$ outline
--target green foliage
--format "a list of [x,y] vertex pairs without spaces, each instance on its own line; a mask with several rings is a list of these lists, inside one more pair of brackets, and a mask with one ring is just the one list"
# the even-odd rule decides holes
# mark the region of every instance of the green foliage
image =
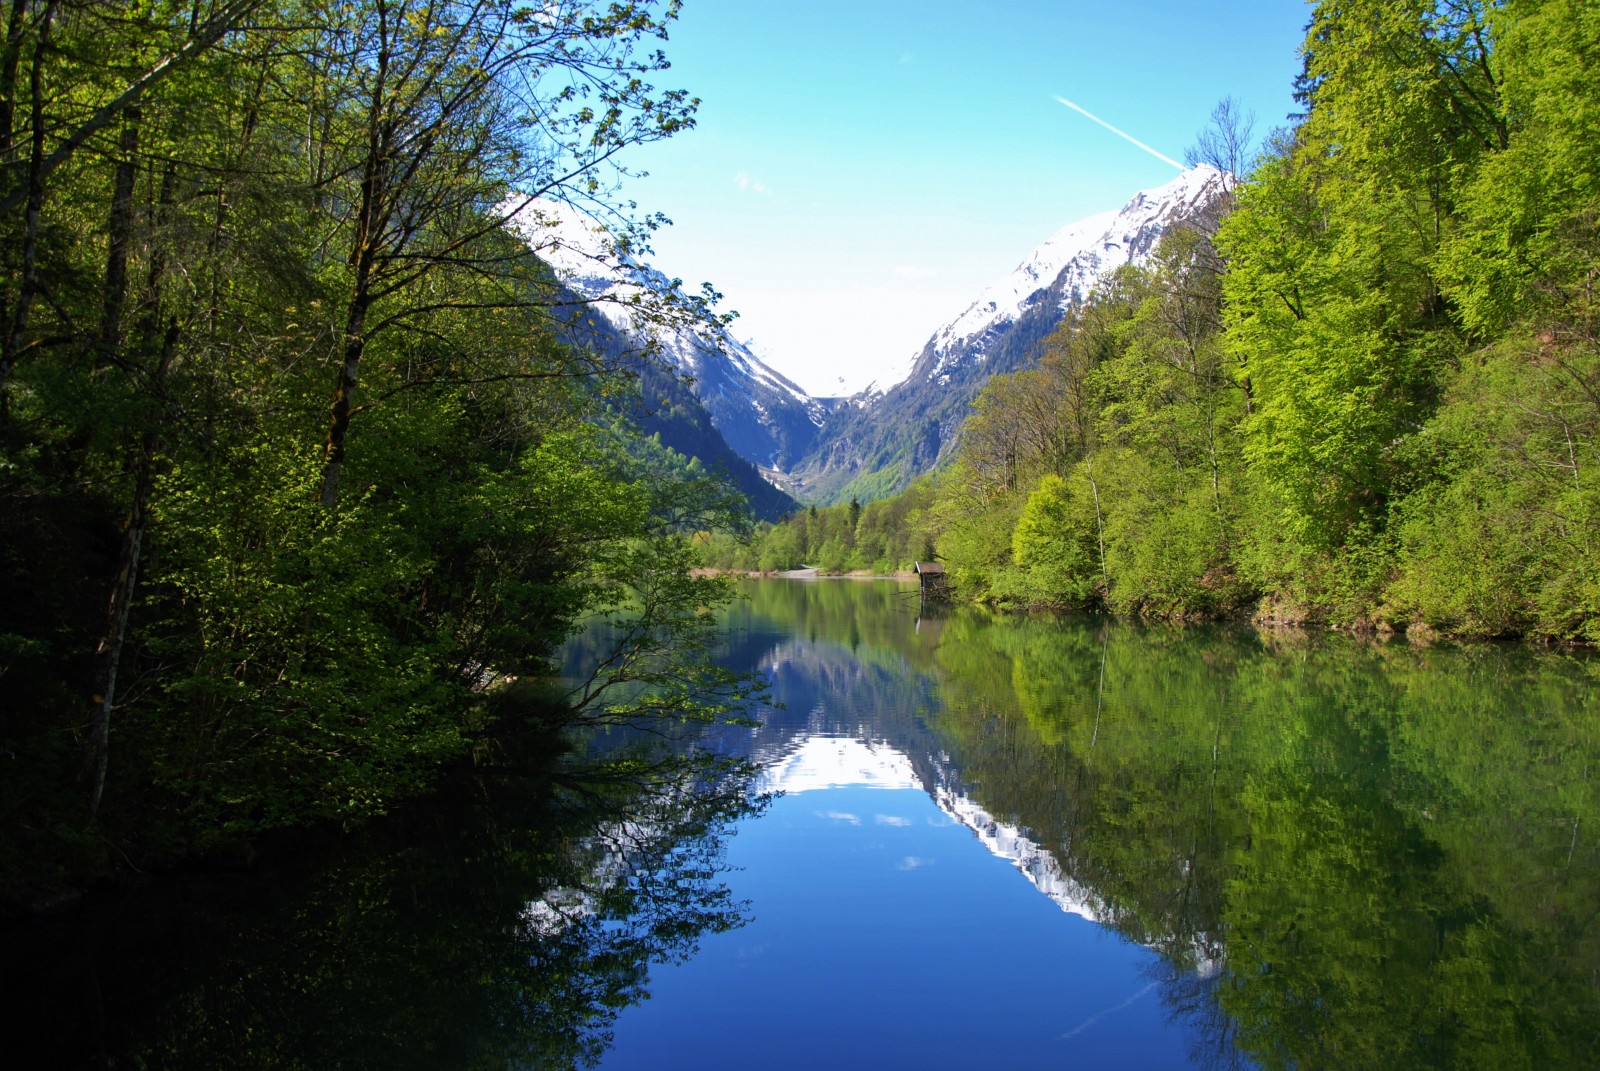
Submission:
[[[974,477],[959,455],[951,471],[939,486],[940,494],[931,511],[936,529],[936,545],[958,592],[967,598],[986,599],[1002,598],[1017,587],[1012,535],[1026,500],[1016,490],[998,491],[981,496],[971,490]],[[966,485],[967,493],[958,490]]]
[[1487,351],[1464,371],[1437,416],[1424,431],[1425,464],[1439,476],[1405,504],[1400,530],[1400,573],[1389,593],[1398,610],[1440,631],[1493,636],[1536,631],[1557,638],[1594,640],[1600,593],[1600,549],[1595,544],[1600,496],[1590,445],[1600,438],[1600,412],[1579,387],[1600,374],[1593,359],[1579,352],[1562,358],[1548,351],[1510,344]]
[[1106,602],[1116,613],[1161,618],[1190,619],[1222,616],[1238,608],[1243,595],[1234,578],[1227,550],[1229,534],[1217,512],[1210,487],[1165,473],[1135,452],[1115,452],[1103,459],[1102,485],[1111,503],[1105,519],[1106,568],[1111,580]]
[[[533,20],[517,4],[216,4],[208,13],[116,3],[73,10],[31,0],[12,6],[0,92],[0,392],[0,707],[0,745],[13,773],[0,780],[0,856],[9,884],[95,873],[114,861],[209,849],[273,828],[319,820],[359,821],[423,787],[494,720],[487,697],[505,682],[548,674],[554,650],[588,614],[626,622],[636,661],[617,673],[655,696],[596,704],[614,716],[719,716],[739,706],[742,684],[698,671],[705,608],[726,596],[715,583],[692,581],[689,531],[735,523],[738,499],[695,462],[645,444],[617,415],[638,388],[641,364],[566,347],[553,275],[504,208],[535,195],[564,196],[603,210],[615,152],[689,126],[697,101],[648,82],[666,63],[650,46],[676,14],[675,4],[572,4]],[[686,322],[706,314],[703,302],[641,296],[637,315]],[[683,642],[675,685],[649,669],[677,639]]]
[[1497,337],[1532,320],[1545,330],[1562,332],[1575,328],[1574,315],[1586,320],[1593,316],[1592,302],[1583,296],[1583,281],[1591,273],[1600,185],[1596,162],[1600,146],[1600,26],[1586,4],[1573,0],[1504,4],[1486,17],[1494,39],[1493,67],[1511,131],[1506,145],[1483,161],[1462,186],[1459,227],[1449,235],[1441,254],[1442,274],[1468,328],[1481,336]]
[[[1593,265],[1600,247],[1599,24],[1586,6],[1566,0],[1533,0],[1497,5],[1331,1],[1317,5],[1305,41],[1301,123],[1272,137],[1248,176],[1205,217],[1168,233],[1148,264],[1120,269],[1064,321],[1029,372],[994,377],[975,403],[931,513],[937,547],[967,595],[1004,604],[1083,605],[1093,600],[1120,614],[1186,619],[1230,615],[1258,600],[1264,618],[1475,635],[1530,634],[1591,642],[1596,635],[1595,472],[1600,459],[1600,308],[1593,300]],[[1087,585],[1084,497],[1074,489],[1069,507],[1054,479],[1088,482],[1104,575],[1097,593]]]
[[1349,204],[1330,201],[1336,188],[1320,176],[1327,163],[1309,158],[1309,132],[1267,161],[1241,192],[1239,210],[1228,220],[1219,239],[1230,263],[1227,277],[1228,347],[1249,378],[1253,410],[1245,425],[1244,454],[1253,472],[1269,483],[1285,507],[1282,519],[1301,543],[1327,548],[1340,546],[1355,527],[1381,521],[1388,503],[1405,479],[1393,445],[1418,423],[1434,388],[1441,346],[1449,348],[1449,339],[1423,330],[1422,317],[1430,314],[1429,282],[1406,238],[1414,228],[1411,218],[1375,219],[1362,190],[1351,191]]
[[[1586,1052],[1596,997],[1588,976],[1599,950],[1582,921],[1596,904],[1593,839],[1582,833],[1596,808],[1586,772],[1595,755],[1592,659],[1543,656],[1512,647],[1423,649],[1281,635],[1284,650],[1265,649],[1250,633],[991,614],[967,608],[946,622],[936,654],[941,698],[934,728],[982,807],[1021,826],[1057,859],[1100,921],[1163,953],[1177,1002],[1227,1055],[1239,1052],[1264,1067],[1488,1067],[1593,1066]],[[1189,972],[1216,973],[1215,986],[1184,987]]]
[[1012,537],[1012,558],[1023,574],[1025,589],[1036,603],[1073,607],[1089,605],[1100,593],[1101,564],[1092,493],[1087,479],[1079,470],[1070,483],[1053,474],[1046,474],[1029,496],[1016,523]]
[[727,541],[713,542],[706,563],[720,568],[769,572],[811,567],[830,574],[863,571],[885,574],[909,570],[914,561],[927,559],[928,527],[927,510],[934,494],[932,480],[925,477],[897,496],[863,504],[858,498],[835,506],[813,506],[769,526],[764,526],[745,547]]
[[[965,589],[980,598],[1025,605],[1105,606],[1119,613],[1192,619],[1234,612],[1250,597],[1230,554],[1245,510],[1236,498],[1242,470],[1236,430],[1245,400],[1223,364],[1217,256],[1204,232],[1182,228],[1169,235],[1151,266],[1118,271],[1104,290],[1062,323],[1036,372],[996,378],[980,397],[950,473],[941,485],[939,546]],[[1035,487],[1024,503],[1016,488]]]

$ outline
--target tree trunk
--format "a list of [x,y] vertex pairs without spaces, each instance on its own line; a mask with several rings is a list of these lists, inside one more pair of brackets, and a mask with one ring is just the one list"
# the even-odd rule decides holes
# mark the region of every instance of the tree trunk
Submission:
[[321,506],[331,509],[335,504],[351,413],[351,400],[356,387],[365,344],[364,325],[369,300],[363,293],[352,303],[347,321],[345,354],[337,373],[334,395],[330,406],[328,427],[324,450],[325,464],[319,499]]
[[137,170],[137,154],[141,113],[137,107],[128,111],[119,146],[121,157],[118,162],[113,187],[113,195],[108,226],[108,248],[99,339],[100,357],[98,363],[108,363],[114,359],[120,342],[122,318],[127,296],[129,247],[132,233],[132,198]]
[[0,341],[0,427],[9,422],[9,381],[27,324],[37,283],[37,238],[44,194],[43,167],[45,144],[45,125],[43,111],[43,65],[49,42],[49,35],[56,4],[51,0],[43,15],[30,73],[31,117],[30,159],[27,178],[22,249],[22,270],[15,305]]
[[16,85],[22,50],[22,42],[27,16],[27,0],[12,0],[6,31],[4,50],[0,55],[0,164],[9,164],[15,131]]
[[[144,305],[139,322],[143,353],[152,350],[161,314],[160,299],[168,264],[167,249],[158,241],[152,241],[148,259]],[[157,211],[152,221],[152,229],[168,226],[170,213],[174,200],[177,168],[170,160],[164,170],[157,202]]]
[[[166,397],[166,380],[181,332],[175,319],[164,334],[150,385],[161,405],[162,414],[141,436],[136,456],[133,500],[124,528],[120,556],[109,599],[107,627],[97,648],[86,766],[91,780],[86,824],[93,825],[102,800],[109,757],[109,729],[130,613],[136,590],[154,483],[156,461],[162,449],[162,429],[170,406]],[[101,342],[109,352],[122,348],[121,308],[126,302],[127,245],[131,243],[131,177],[126,205],[120,210],[128,222],[120,264],[114,274],[115,254],[108,256],[107,308],[111,304],[110,279],[119,274],[121,293],[116,296],[117,316],[103,319]],[[153,243],[146,297],[146,311],[141,317],[139,351],[147,354],[156,348],[165,260],[158,243]],[[165,221],[174,194],[175,168],[169,164],[163,177],[154,226]],[[113,205],[113,228],[120,209]],[[119,194],[122,174],[119,166]]]
[[[90,780],[90,795],[85,824],[94,825],[103,796],[109,756],[109,729],[130,611],[136,586],[155,474],[155,461],[161,450],[161,422],[143,434],[137,456],[133,502],[124,528],[121,552],[109,602],[106,630],[96,650],[96,690],[93,694],[87,762]],[[164,392],[165,380],[179,336],[179,328],[175,320],[168,328],[152,383],[158,393]]]
[[368,142],[363,166],[361,197],[350,261],[354,274],[346,320],[344,355],[336,377],[324,447],[324,470],[319,497],[320,504],[329,510],[335,505],[351,415],[353,394],[357,385],[366,341],[366,317],[372,301],[371,284],[378,257],[378,248],[388,216],[385,205],[389,195],[391,139],[394,133],[387,120],[388,66],[391,58],[387,42],[387,9],[380,7],[380,32],[385,35],[385,44],[378,55],[368,115]]
[[1109,578],[1106,565],[1103,529],[1103,520],[1097,482],[1092,473],[1092,463],[1086,457],[1086,477],[1090,483],[1096,511],[1097,534],[1100,562],[1102,569],[1102,578],[1109,592]]

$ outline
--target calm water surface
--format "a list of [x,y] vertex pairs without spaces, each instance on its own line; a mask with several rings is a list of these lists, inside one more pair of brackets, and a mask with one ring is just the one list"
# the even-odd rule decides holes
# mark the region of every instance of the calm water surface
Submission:
[[[1223,630],[1174,630],[957,612],[925,616],[912,589],[890,582],[758,582],[730,615],[725,663],[767,677],[779,702],[758,724],[662,740],[653,734],[604,734],[580,757],[528,770],[539,747],[480,755],[491,774],[295,863],[171,883],[7,939],[5,971],[27,996],[6,1003],[6,1048],[27,1066],[794,1068],[974,1067],[1581,1068],[1600,1065],[1600,802],[1590,785],[1600,765],[1596,660],[1511,647],[1448,649]],[[574,643],[568,668],[578,669],[599,638]]]
[[1600,867],[1591,781],[1600,764],[1595,662],[1502,647],[1445,650],[1227,630],[1174,630],[990,615],[970,610],[924,617],[914,593],[890,583],[758,581],[734,616],[730,660],[768,675],[783,709],[722,745],[762,763],[761,785],[784,793],[765,814],[741,822],[726,848],[729,888],[749,905],[747,925],[706,939],[688,964],[652,972],[652,1000],[621,1013],[603,1068],[718,1066],[963,1068],[1006,1062],[1059,1067],[1580,1067],[1600,1064]]

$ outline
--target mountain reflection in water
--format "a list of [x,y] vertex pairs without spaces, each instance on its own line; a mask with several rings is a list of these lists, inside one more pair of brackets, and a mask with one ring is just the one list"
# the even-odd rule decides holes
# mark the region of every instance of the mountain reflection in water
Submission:
[[[762,785],[791,792],[729,842],[730,884],[754,914],[749,927],[707,940],[693,961],[652,977],[653,1000],[622,1015],[603,1067],[731,1066],[754,1050],[768,1067],[965,1066],[1001,1058],[1083,1066],[1244,1066],[1318,1068],[1590,1067],[1600,1063],[1600,872],[1591,777],[1600,754],[1594,658],[1501,646],[1448,649],[1238,629],[1173,629],[956,611],[921,619],[915,593],[889,583],[754,581],[730,619],[729,664],[767,674],[782,704],[756,729],[724,732],[717,746],[763,765]],[[1016,900],[1019,887],[1052,914]],[[958,838],[930,839],[936,821]]]
[[[248,874],[169,879],[62,919],[9,930],[3,952],[6,1060],[18,1067],[467,1068],[961,1068],[1007,1063],[1089,1067],[1580,1068],[1600,1066],[1600,804],[1590,782],[1600,766],[1599,672],[1594,657],[1499,646],[1448,649],[1244,630],[1146,628],[1100,621],[993,616],[970,608],[924,617],[914,590],[891,582],[753,582],[729,613],[723,663],[768,678],[777,707],[751,726],[595,735],[584,754],[552,767],[511,751],[482,755],[478,775],[355,836],[267,857]],[[595,647],[579,636],[568,651],[573,671]]]

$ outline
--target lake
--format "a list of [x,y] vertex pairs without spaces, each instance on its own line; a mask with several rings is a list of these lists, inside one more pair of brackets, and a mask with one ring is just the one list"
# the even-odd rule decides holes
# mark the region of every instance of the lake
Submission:
[[1600,882],[1593,775],[1600,767],[1595,661],[1500,645],[1450,649],[1242,629],[1160,628],[957,610],[925,614],[914,590],[893,583],[752,581],[731,618],[730,663],[768,675],[782,708],[721,745],[761,763],[760,786],[783,793],[763,815],[740,821],[726,845],[727,886],[749,906],[745,926],[704,940],[690,962],[651,974],[651,1000],[621,1013],[603,1067],[971,1067],[998,1064],[1090,1067],[1581,1067],[1600,1061]]
[[[247,868],[156,882],[6,940],[8,1051],[30,1066],[788,1068],[976,1067],[1555,1068],[1600,1066],[1600,804],[1591,786],[1600,758],[1596,658],[1500,645],[1454,648],[1237,628],[1170,628],[922,607],[914,588],[890,581],[747,581],[718,658],[769,680],[775,705],[754,724],[660,734],[612,730],[558,761],[538,737],[486,743],[474,770],[384,823],[256,859]],[[568,653],[572,670],[593,650],[580,639]]]

